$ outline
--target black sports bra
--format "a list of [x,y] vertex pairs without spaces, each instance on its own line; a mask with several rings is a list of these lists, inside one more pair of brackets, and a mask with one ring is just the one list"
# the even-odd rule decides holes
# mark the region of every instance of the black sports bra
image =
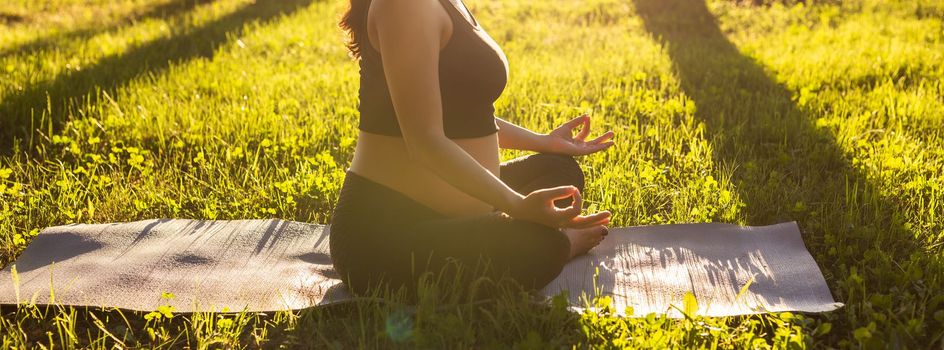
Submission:
[[[494,103],[503,91],[508,79],[508,62],[501,48],[482,28],[473,15],[471,24],[449,0],[439,0],[446,9],[455,27],[447,45],[440,50],[439,61],[439,76],[442,101],[444,134],[450,138],[469,138],[490,135],[498,130],[494,114]],[[359,129],[371,133],[392,136],[402,136],[386,82],[379,52],[370,45],[365,32],[358,36],[361,41],[359,108],[360,115]]]

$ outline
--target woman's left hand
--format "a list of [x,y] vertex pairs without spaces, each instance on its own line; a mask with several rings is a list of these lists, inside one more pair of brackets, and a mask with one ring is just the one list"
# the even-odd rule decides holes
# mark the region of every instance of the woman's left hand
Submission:
[[[545,147],[549,152],[574,156],[585,155],[606,149],[614,144],[610,139],[614,136],[614,131],[608,131],[600,136],[588,141],[585,140],[590,134],[590,130],[591,124],[589,115],[584,114],[556,128],[544,137]],[[576,136],[572,133],[577,127],[581,127]]]

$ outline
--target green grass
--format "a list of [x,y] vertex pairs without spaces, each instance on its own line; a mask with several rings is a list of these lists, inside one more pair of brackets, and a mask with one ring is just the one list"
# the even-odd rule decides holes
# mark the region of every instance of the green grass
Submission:
[[[429,293],[416,306],[365,301],[342,307],[266,314],[205,314],[162,316],[124,311],[24,306],[3,309],[0,318],[2,347],[110,347],[115,344],[152,347],[300,346],[335,347],[627,347],[864,347],[941,348],[944,326],[944,6],[936,1],[773,2],[756,6],[716,0],[563,0],[557,1],[469,0],[470,7],[510,58],[511,80],[496,107],[499,116],[541,131],[585,111],[618,134],[615,147],[580,160],[589,177],[586,198],[596,208],[614,211],[613,226],[711,221],[761,225],[795,219],[842,309],[822,315],[777,314],[747,317],[669,320],[654,316],[624,320],[606,313],[568,314],[559,302],[543,306],[515,293],[488,303],[467,303],[446,294]],[[336,23],[345,2],[250,0],[17,0],[0,3],[0,265],[10,264],[43,227],[78,222],[110,222],[162,217],[222,219],[276,218],[327,223],[356,140],[357,66],[347,58]]]

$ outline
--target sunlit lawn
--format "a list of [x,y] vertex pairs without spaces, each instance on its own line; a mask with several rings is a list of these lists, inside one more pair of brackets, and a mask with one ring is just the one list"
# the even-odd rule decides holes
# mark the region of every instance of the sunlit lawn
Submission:
[[[847,304],[842,310],[820,315],[781,314],[710,319],[616,318],[605,313],[572,314],[556,303],[541,306],[520,295],[475,305],[432,294],[415,306],[367,301],[322,309],[264,314],[168,314],[21,306],[2,309],[0,332],[3,347],[219,346],[414,347],[513,347],[528,348],[604,346],[777,347],[872,347],[941,348],[944,326],[944,5],[938,1],[863,1],[751,4],[732,1],[662,0],[468,0],[469,7],[510,58],[511,80],[496,106],[498,115],[540,131],[586,111],[618,134],[615,147],[580,160],[589,177],[586,198],[595,208],[612,210],[614,226],[713,221],[757,225],[796,220],[836,299]],[[0,4],[0,266],[11,263],[43,227],[78,222],[114,222],[163,217],[218,219],[276,218],[327,223],[356,140],[357,65],[348,59],[336,23],[346,1],[282,0],[11,0]]]

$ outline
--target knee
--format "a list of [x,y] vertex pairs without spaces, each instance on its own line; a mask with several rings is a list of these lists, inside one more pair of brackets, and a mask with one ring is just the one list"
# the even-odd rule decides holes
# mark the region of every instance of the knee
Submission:
[[557,277],[570,258],[570,242],[565,233],[557,229],[542,226],[531,229],[527,235],[527,244],[520,244],[517,254],[519,258],[519,273],[518,280],[530,289],[541,289]]
[[585,186],[585,175],[579,164],[573,156],[545,153],[541,153],[534,156],[540,158],[542,162],[548,164],[549,172],[558,176],[562,185],[571,185],[576,187],[583,193]]
[[553,255],[559,266],[561,267],[569,261],[570,257],[571,244],[569,239],[564,232],[559,229],[555,229],[549,234],[552,236],[549,240],[550,249],[549,250],[553,252]]
[[570,259],[570,241],[564,233],[556,229],[546,233],[548,237],[545,238],[545,248],[548,255],[548,260],[544,268],[540,269],[538,273],[535,273],[535,283],[534,287],[538,289],[542,288],[556,278]]

